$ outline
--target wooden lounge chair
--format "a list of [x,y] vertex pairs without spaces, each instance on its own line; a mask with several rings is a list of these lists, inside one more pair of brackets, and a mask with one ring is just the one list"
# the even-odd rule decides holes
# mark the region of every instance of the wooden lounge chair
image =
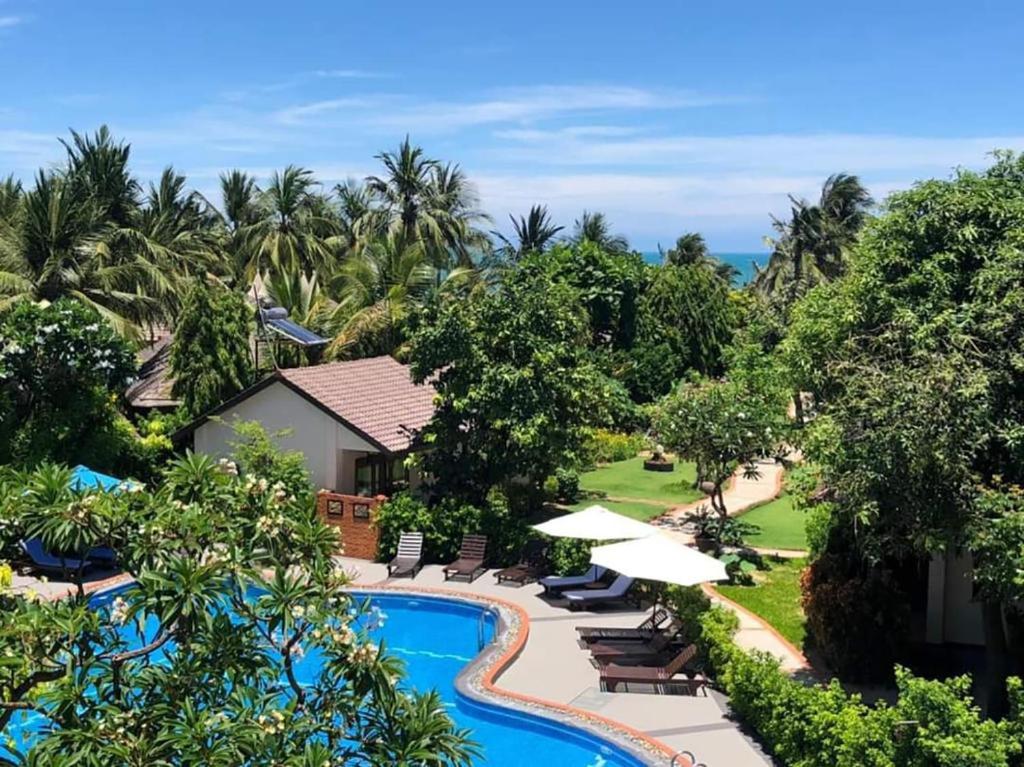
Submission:
[[627,692],[629,684],[652,685],[658,693],[678,689],[695,695],[700,690],[706,695],[707,680],[699,674],[692,678],[684,677],[675,678],[697,654],[696,645],[690,645],[678,653],[671,661],[661,666],[630,666],[614,664],[608,664],[600,667],[600,689],[606,692],[615,692],[619,684],[626,685]]
[[518,564],[499,570],[494,574],[498,583],[511,582],[522,585],[540,578],[546,567],[546,545],[543,541],[533,540],[527,543],[522,560]]
[[387,566],[388,577],[399,577],[408,575],[413,579],[422,567],[423,534],[419,532],[405,532],[401,533],[396,555]]
[[484,569],[484,561],[486,553],[487,537],[479,534],[470,534],[463,537],[458,559],[448,565],[444,569],[444,576],[446,581],[453,577],[466,576],[471,583]]
[[56,556],[46,550],[41,539],[37,538],[32,538],[26,541],[20,541],[19,545],[25,555],[30,561],[32,569],[41,572],[62,575],[66,574],[73,575],[87,571],[93,566],[93,562],[87,559],[80,559]]
[[654,613],[634,628],[624,627],[593,627],[581,626],[576,629],[579,634],[579,643],[581,647],[585,647],[590,643],[604,640],[625,641],[646,641],[653,637],[657,629],[670,619],[670,613],[664,608],[657,608]]
[[620,575],[606,588],[563,592],[562,597],[567,600],[569,608],[573,610],[592,607],[596,605],[620,602],[626,601],[634,581],[631,577]]
[[599,666],[614,662],[618,663],[622,662],[633,663],[642,661],[646,662],[654,658],[662,658],[670,649],[677,637],[682,627],[682,622],[677,619],[670,623],[665,630],[655,633],[649,641],[616,641],[608,640],[584,645],[591,653],[594,664]]
[[556,594],[566,590],[585,587],[598,581],[606,575],[607,569],[593,564],[585,574],[578,576],[551,576],[543,578],[539,581],[547,594]]

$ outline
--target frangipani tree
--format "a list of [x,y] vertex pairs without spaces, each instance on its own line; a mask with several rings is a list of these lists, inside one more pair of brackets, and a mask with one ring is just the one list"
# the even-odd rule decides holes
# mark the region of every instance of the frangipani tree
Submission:
[[761,389],[736,382],[703,379],[684,384],[660,403],[655,423],[660,440],[670,450],[696,462],[698,480],[707,490],[712,509],[723,519],[728,515],[723,492],[724,486],[739,468],[745,477],[756,478],[760,475],[757,462],[762,456],[780,456],[789,424],[786,415],[786,398],[773,390]]
[[385,617],[365,610],[341,589],[349,578],[330,558],[338,541],[308,505],[309,488],[247,472],[233,463],[189,454],[170,468],[160,491],[76,492],[67,489],[68,472],[46,467],[47,477],[29,476],[21,489],[4,482],[4,519],[20,516],[22,528],[47,540],[75,546],[113,545],[135,583],[97,606],[81,593],[53,602],[0,593],[0,765],[108,766],[113,765],[238,765],[322,767],[326,765],[467,765],[474,752],[464,732],[455,729],[437,693],[406,693],[399,683],[402,666],[368,635]]

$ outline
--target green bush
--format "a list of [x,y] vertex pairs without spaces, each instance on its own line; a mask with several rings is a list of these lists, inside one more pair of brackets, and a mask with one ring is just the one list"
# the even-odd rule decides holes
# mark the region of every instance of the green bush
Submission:
[[686,587],[678,586],[669,586],[664,592],[662,599],[674,615],[679,618],[683,626],[680,637],[685,644],[697,643],[701,636],[701,621],[704,615],[711,607],[711,600],[699,586]]
[[965,676],[941,681],[920,679],[898,666],[895,675],[899,696],[895,704],[865,705],[859,695],[847,695],[836,679],[826,686],[810,686],[787,676],[772,656],[759,652],[747,653],[732,642],[734,627],[723,621],[720,609],[706,611],[701,620],[702,648],[709,658],[718,684],[729,697],[731,707],[740,720],[756,731],[764,745],[780,763],[797,767],[828,767],[849,765],[863,767],[1008,767],[1021,752],[1020,681],[1012,678],[1009,687],[1013,716],[999,723],[983,719],[970,697],[970,678]]
[[879,567],[864,571],[860,564],[847,562],[845,558],[837,555],[825,555],[814,561],[805,571],[802,578],[803,603],[809,642],[821,655],[830,668],[843,678],[852,681],[888,681],[907,634],[908,616],[907,599],[893,577]]
[[580,479],[578,473],[571,469],[560,468],[556,471],[555,478],[555,492],[558,500],[570,504],[578,501],[580,494]]
[[585,452],[588,463],[608,463],[627,460],[636,456],[645,447],[645,438],[639,434],[625,434],[601,429],[597,429],[592,432],[585,446]]
[[432,507],[406,493],[400,493],[385,502],[377,511],[376,522],[379,533],[378,559],[385,562],[394,556],[401,532],[419,531],[424,534],[424,556],[426,561],[445,563],[456,559],[464,534],[481,533],[488,537],[487,563],[492,566],[504,566],[518,561],[529,535],[529,528],[509,508],[507,501],[500,494],[492,493],[482,509],[447,498]]
[[590,566],[590,551],[592,542],[577,539],[559,538],[553,542],[548,555],[552,571],[556,575],[571,575],[584,573]]

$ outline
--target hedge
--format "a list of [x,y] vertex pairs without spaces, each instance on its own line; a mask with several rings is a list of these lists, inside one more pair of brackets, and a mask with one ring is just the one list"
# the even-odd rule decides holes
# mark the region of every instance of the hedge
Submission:
[[971,698],[969,675],[942,680],[926,680],[897,665],[895,675],[899,698],[893,706],[883,702],[868,706],[859,695],[848,695],[835,679],[827,685],[809,685],[793,679],[781,670],[778,661],[766,653],[744,651],[731,639],[735,624],[723,620],[721,609],[711,609],[701,617],[701,642],[719,687],[728,695],[734,713],[757,733],[764,746],[784,765],[795,767],[1013,767],[1020,764],[1024,696],[1019,678],[1009,680],[1011,716],[1000,722],[985,720]]

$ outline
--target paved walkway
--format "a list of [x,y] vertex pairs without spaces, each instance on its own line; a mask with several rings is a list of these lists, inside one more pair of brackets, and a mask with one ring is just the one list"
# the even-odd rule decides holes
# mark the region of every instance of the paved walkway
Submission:
[[[571,612],[557,603],[550,603],[539,596],[542,590],[536,583],[521,587],[497,584],[489,571],[470,584],[463,582],[445,582],[440,566],[426,566],[413,582],[405,579],[387,581],[391,585],[409,585],[494,596],[517,604],[525,610],[530,620],[528,641],[522,653],[496,683],[511,691],[590,711],[623,723],[677,750],[689,750],[708,767],[753,767],[773,764],[728,716],[728,702],[714,691],[708,697],[646,694],[642,693],[603,693],[599,688],[597,673],[590,663],[588,654],[577,646],[577,625],[636,626],[648,613],[634,609],[596,612]],[[386,581],[386,569],[383,565],[344,558],[343,563],[358,575],[356,581],[362,585],[375,585]]]
[[[739,605],[723,597],[712,588],[705,588],[714,602],[728,608],[738,615],[741,624],[734,639],[741,648],[766,651],[779,659],[783,668],[791,673],[810,672],[810,666],[803,653],[763,620]],[[723,494],[725,505],[730,516],[738,516],[749,508],[771,501],[781,493],[784,468],[775,461],[761,461],[758,465],[760,475],[756,478],[744,477],[742,470],[738,470],[729,487]],[[674,507],[661,518],[669,521],[682,519],[707,502],[706,498],[687,504]],[[758,549],[761,553],[791,558],[806,556],[806,552],[777,551],[769,549]]]

